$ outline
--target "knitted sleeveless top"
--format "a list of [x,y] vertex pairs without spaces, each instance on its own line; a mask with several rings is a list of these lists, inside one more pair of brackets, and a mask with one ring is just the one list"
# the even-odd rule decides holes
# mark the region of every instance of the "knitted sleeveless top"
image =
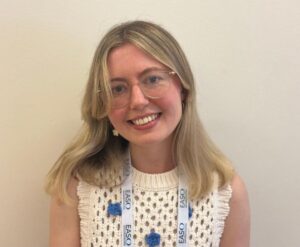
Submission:
[[[152,232],[158,233],[161,239],[159,246],[176,246],[177,234],[177,224],[178,180],[177,169],[172,170],[161,174],[147,174],[139,171],[133,168],[133,218],[134,230],[133,234],[134,246],[147,246],[145,238]],[[121,187],[107,188],[101,188],[90,185],[83,181],[80,181],[77,190],[79,200],[79,204],[78,208],[80,219],[81,247],[104,247],[109,246],[114,247],[121,246],[121,216],[109,214],[108,206],[112,203],[121,203]],[[229,202],[232,192],[230,185],[225,186],[224,188],[218,189],[218,182],[216,178],[214,187],[211,193],[199,200],[190,201],[188,229],[188,246],[215,247],[219,246],[220,239],[224,228],[224,222],[229,212]]]

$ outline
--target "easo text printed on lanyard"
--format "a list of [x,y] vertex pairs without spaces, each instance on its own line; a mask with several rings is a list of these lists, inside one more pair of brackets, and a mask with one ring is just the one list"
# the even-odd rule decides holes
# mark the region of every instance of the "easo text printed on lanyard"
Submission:
[[[130,154],[129,154],[125,161],[123,172],[124,177],[124,181],[122,185],[122,247],[134,247],[133,234],[133,209],[132,180],[132,168]],[[181,176],[179,176],[178,199],[178,217],[177,234],[177,247],[187,247],[188,245],[187,232],[188,234],[188,220],[189,218],[188,213],[189,209],[188,200],[188,189]]]

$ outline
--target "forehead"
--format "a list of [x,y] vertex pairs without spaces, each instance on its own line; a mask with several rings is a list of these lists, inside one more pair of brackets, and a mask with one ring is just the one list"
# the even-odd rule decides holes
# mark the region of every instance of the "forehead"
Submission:
[[149,67],[155,67],[163,69],[167,69],[167,67],[151,56],[143,51],[132,44],[128,44],[130,43],[115,48],[109,53],[108,58],[108,67],[110,76],[130,75],[133,73],[138,73]]

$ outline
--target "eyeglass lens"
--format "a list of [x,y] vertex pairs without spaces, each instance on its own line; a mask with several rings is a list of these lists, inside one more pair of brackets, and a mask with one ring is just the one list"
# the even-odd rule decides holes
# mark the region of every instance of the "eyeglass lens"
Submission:
[[[152,70],[142,75],[139,79],[139,86],[144,95],[149,98],[159,98],[163,96],[167,91],[172,78],[171,76],[175,73],[171,71],[157,70]],[[131,95],[131,85],[127,81],[123,80],[111,80],[112,102],[112,108],[120,108],[125,106],[129,104]]]

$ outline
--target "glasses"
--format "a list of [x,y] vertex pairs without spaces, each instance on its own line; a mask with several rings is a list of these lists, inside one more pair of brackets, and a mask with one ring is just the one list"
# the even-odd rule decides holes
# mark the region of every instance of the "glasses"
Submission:
[[[175,71],[155,70],[151,70],[143,74],[139,79],[139,85],[140,89],[147,98],[153,99],[157,99],[163,97],[168,90],[169,86],[173,79],[172,77],[175,75]],[[120,79],[114,79],[111,81],[112,103],[112,108],[116,109],[117,108],[121,108],[126,106],[129,104],[131,96],[131,85],[129,85],[128,81]]]

